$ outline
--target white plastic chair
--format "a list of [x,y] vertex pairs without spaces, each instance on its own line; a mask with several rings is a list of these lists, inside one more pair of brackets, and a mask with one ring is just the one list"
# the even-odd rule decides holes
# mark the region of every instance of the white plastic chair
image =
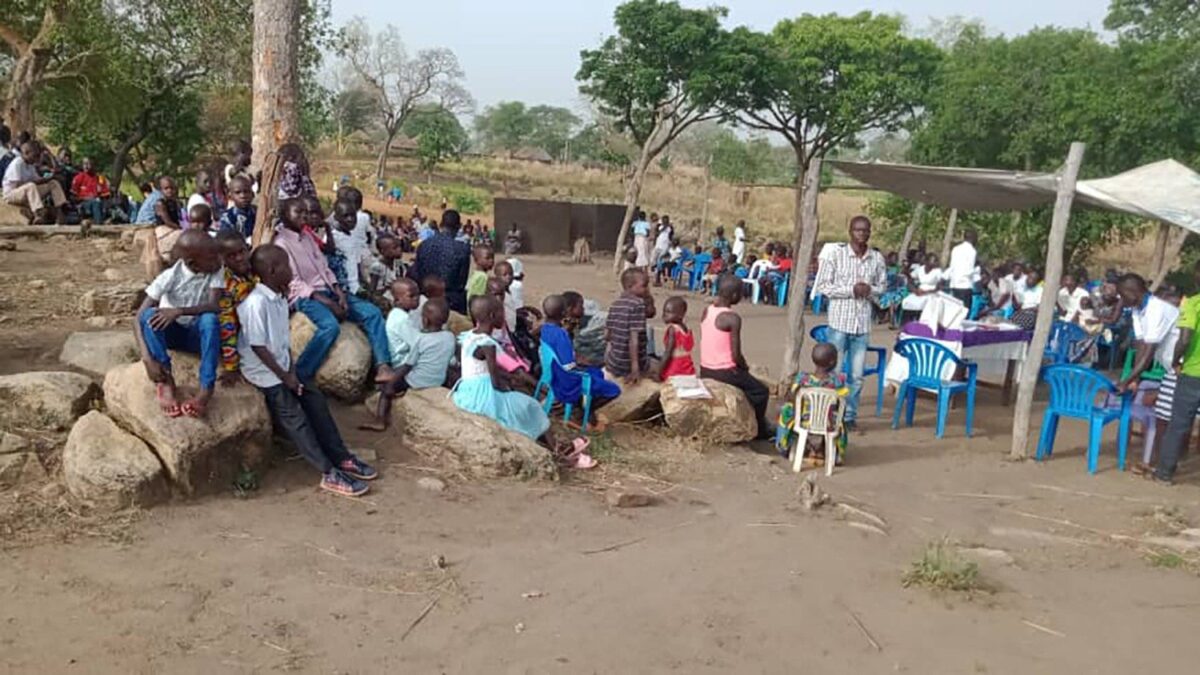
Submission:
[[[808,436],[810,433],[823,435],[825,445],[825,462],[826,476],[831,476],[837,459],[836,440],[842,429],[844,410],[844,401],[833,389],[810,387],[800,389],[797,394],[795,405],[796,416],[794,430],[798,437],[792,452],[793,472],[800,473]],[[808,422],[802,421],[802,413],[808,410]],[[835,421],[830,426],[829,421],[831,410]]]
[[760,277],[763,269],[760,265],[756,267],[752,267],[747,277],[742,279],[743,284],[750,287],[751,300],[752,304],[760,304],[761,284]]

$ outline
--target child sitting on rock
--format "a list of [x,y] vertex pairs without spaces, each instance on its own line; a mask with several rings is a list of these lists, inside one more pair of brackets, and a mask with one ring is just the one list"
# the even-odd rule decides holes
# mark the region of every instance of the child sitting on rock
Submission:
[[[363,430],[383,431],[388,428],[393,399],[411,389],[423,389],[446,386],[450,367],[457,348],[457,340],[451,332],[445,329],[449,308],[444,298],[436,298],[425,303],[421,310],[422,330],[412,336],[402,359],[392,361],[395,368],[392,379],[382,385],[374,423],[362,425]],[[397,288],[402,296],[412,290]]]
[[686,300],[679,296],[672,296],[666,300],[663,306],[663,319],[666,324],[664,336],[664,358],[658,378],[665,383],[672,376],[694,376],[696,371],[692,355],[695,341],[694,336],[684,322],[688,307]]
[[487,280],[495,265],[495,256],[491,246],[481,245],[473,248],[472,255],[475,268],[468,279],[466,286],[467,300],[486,293]]
[[490,418],[507,429],[545,443],[564,461],[579,468],[591,468],[596,462],[585,452],[589,444],[586,439],[577,439],[572,442],[557,442],[550,430],[550,422],[540,403],[529,395],[512,390],[506,377],[497,364],[497,355],[501,348],[492,336],[503,323],[503,307],[501,301],[490,295],[474,297],[469,308],[476,327],[458,337],[462,346],[460,358],[462,376],[454,389],[452,399],[456,406],[466,412]]
[[[177,262],[157,276],[146,289],[146,297],[139,308],[134,333],[148,377],[156,386],[156,396],[163,413],[170,417],[184,416],[202,417],[213,394],[221,352],[218,316],[220,295],[225,286],[218,244],[202,230],[190,230],[182,233],[176,244]],[[169,348],[200,355],[199,377],[200,391],[198,396],[181,404],[176,400],[176,385],[172,372]]]
[[605,327],[607,345],[605,359],[605,371],[613,377],[623,378],[628,386],[636,385],[640,378],[651,374],[651,362],[649,357],[647,319],[653,316],[653,300],[649,296],[649,275],[643,268],[631,267],[621,274],[622,295],[613,302],[607,313]]
[[764,418],[770,395],[768,388],[750,373],[741,348],[741,317],[731,308],[743,298],[743,286],[741,280],[731,275],[725,275],[718,280],[718,297],[714,304],[706,308],[702,315],[701,334],[701,377],[719,381],[742,390],[755,412],[759,427],[758,439],[772,438],[770,426]]
[[[790,388],[788,398],[781,407],[775,440],[776,446],[783,456],[788,457],[792,450],[805,453],[803,468],[822,467],[828,459],[823,437],[819,435],[809,435],[805,448],[794,448],[795,430],[798,424],[807,425],[810,421],[811,410],[796,410],[796,396],[802,388],[824,388],[832,390],[840,397],[845,397],[849,392],[846,375],[837,370],[838,355],[836,349],[828,343],[818,343],[812,350],[811,357],[814,367],[813,373],[801,372],[797,374]],[[836,461],[842,461],[847,442],[847,434],[844,426],[836,441]],[[831,425],[837,421],[831,418],[827,423]]]
[[247,241],[251,239],[257,220],[257,207],[253,204],[254,195],[252,183],[247,177],[238,175],[233,177],[229,184],[229,195],[233,204],[225,210],[219,221],[219,231],[232,231],[240,235]]
[[142,255],[142,261],[148,277],[156,277],[163,269],[166,264],[175,262],[171,258],[172,251],[182,232],[182,215],[175,182],[170,176],[162,176],[158,182],[158,189],[151,192],[142,205],[137,218],[137,224],[154,224],[154,237],[148,237]]
[[289,255],[280,247],[268,243],[256,249],[251,257],[252,269],[261,281],[237,309],[241,328],[238,346],[243,376],[262,391],[275,426],[294,444],[302,456],[322,473],[320,488],[344,496],[360,496],[368,491],[367,481],[375,479],[379,474],[374,468],[354,456],[346,447],[324,397],[310,379],[301,379],[291,357],[289,318],[287,295],[292,281],[292,265]]
[[590,377],[591,408],[593,412],[619,396],[621,391],[619,386],[605,378],[602,369],[595,365],[588,366],[577,362],[571,338],[561,324],[567,307],[564,298],[559,295],[549,295],[543,301],[544,322],[541,327],[540,335],[541,345],[554,353],[556,361],[550,381],[555,400],[562,404],[577,404],[582,396],[583,373]]
[[236,309],[255,287],[256,281],[253,277],[250,264],[250,249],[242,235],[235,230],[221,230],[216,237],[224,269],[224,284],[218,300],[219,311],[218,316],[221,345],[221,379],[225,382],[238,380],[240,365],[237,349],[239,325]]

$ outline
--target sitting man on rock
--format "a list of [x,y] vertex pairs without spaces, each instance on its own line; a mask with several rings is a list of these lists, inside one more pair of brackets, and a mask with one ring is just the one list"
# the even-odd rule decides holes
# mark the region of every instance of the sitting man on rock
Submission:
[[0,190],[5,203],[26,208],[43,223],[62,223],[62,208],[68,201],[60,185],[53,175],[44,175],[39,168],[39,159],[41,155],[41,145],[35,141],[27,141],[20,146],[20,153],[11,160],[3,175]]
[[243,377],[262,391],[276,428],[287,436],[307,461],[322,472],[320,488],[340,495],[357,497],[369,491],[365,481],[376,479],[378,471],[361,461],[347,449],[324,397],[311,381],[301,381],[290,353],[290,332],[287,293],[293,276],[288,254],[278,246],[267,244],[256,249],[251,257],[251,267],[260,282],[237,309],[241,331],[237,342]]
[[[174,253],[177,260],[172,266],[160,273],[146,289],[146,297],[139,308],[134,333],[148,377],[156,384],[158,402],[163,412],[169,417],[185,416],[202,417],[212,396],[221,355],[220,331],[218,317],[220,296],[225,285],[218,243],[201,230],[189,230],[182,233],[175,245]],[[199,379],[200,394],[181,405],[176,398],[176,385],[172,373],[169,349],[175,349],[200,355]]]

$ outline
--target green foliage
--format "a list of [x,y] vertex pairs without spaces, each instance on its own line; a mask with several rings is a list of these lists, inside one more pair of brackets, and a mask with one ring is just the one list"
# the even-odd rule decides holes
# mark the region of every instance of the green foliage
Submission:
[[936,591],[971,592],[985,590],[979,577],[979,568],[975,563],[964,560],[947,540],[943,539],[928,544],[921,557],[913,563],[902,579],[903,586],[907,588],[914,585],[926,587]]
[[449,159],[458,158],[468,142],[467,134],[454,114],[444,108],[434,105],[426,105],[420,107],[410,115],[401,130],[406,136],[417,139],[417,154],[421,170],[431,173],[436,166]]
[[462,214],[479,214],[485,211],[490,195],[485,191],[465,185],[451,185],[443,188],[442,192],[449,203]]
[[632,160],[632,149],[624,138],[607,130],[599,124],[593,122],[580,130],[570,141],[571,158],[587,163],[598,164],[610,170],[622,169],[629,166]]
[[554,157],[560,156],[580,121],[578,117],[565,108],[543,105],[528,107],[523,103],[515,101],[506,101],[487,108],[473,120],[478,144],[482,149],[493,152],[498,151],[514,152],[524,147],[540,148]]

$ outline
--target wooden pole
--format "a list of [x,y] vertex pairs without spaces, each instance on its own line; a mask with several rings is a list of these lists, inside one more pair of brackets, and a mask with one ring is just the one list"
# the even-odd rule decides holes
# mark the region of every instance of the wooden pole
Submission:
[[[1165,238],[1162,256],[1156,252],[1156,265],[1154,269],[1154,275],[1150,290],[1157,291],[1164,281],[1166,277],[1179,263],[1181,250],[1190,232],[1178,227],[1173,227]],[[1163,223],[1163,227],[1171,227]]]
[[950,255],[951,248],[953,241],[956,224],[958,217],[958,209],[951,209],[944,237],[940,260],[941,264],[945,266]]
[[809,264],[814,252],[819,224],[817,205],[820,186],[821,158],[813,158],[801,182],[802,187],[797,197],[797,227],[795,232],[792,277],[789,285],[787,311],[789,335],[785,348],[779,386],[785,392],[799,370],[805,334],[803,317],[807,302],[807,273]]
[[[903,264],[907,262],[907,252],[909,249],[916,229],[922,220],[926,204],[919,202],[915,206],[911,218],[904,235],[899,252],[900,258]],[[905,274],[907,274],[907,269],[905,269]]]
[[1037,315],[1037,321],[1027,357],[1023,365],[1019,384],[1017,401],[1013,424],[1011,458],[1020,459],[1027,457],[1027,449],[1034,394],[1040,373],[1040,367],[1052,324],[1064,263],[1063,257],[1066,228],[1069,220],[1078,173],[1084,156],[1085,144],[1077,142],[1071,144],[1066,163],[1059,177],[1057,195],[1049,234],[1043,292]]
[[703,199],[701,219],[698,234],[697,243],[703,243],[703,231],[709,215],[710,186],[711,176],[712,154],[710,154],[705,166],[705,170],[703,188]]

